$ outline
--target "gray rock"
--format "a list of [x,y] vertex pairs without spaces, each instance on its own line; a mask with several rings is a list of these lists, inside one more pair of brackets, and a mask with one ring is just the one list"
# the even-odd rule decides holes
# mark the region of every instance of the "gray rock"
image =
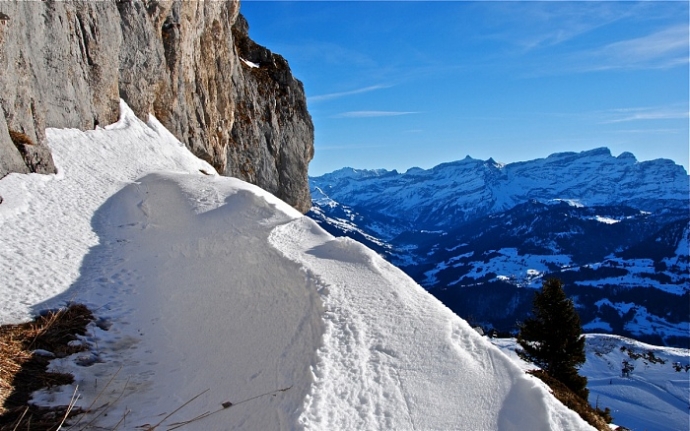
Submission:
[[0,103],[8,129],[28,136],[34,145],[17,148],[30,172],[52,173],[56,170],[45,144],[45,127],[57,127],[92,128],[96,121],[111,122],[117,119],[118,95],[117,55],[120,34],[113,8],[104,2],[11,2],[3,4],[5,14],[9,17],[0,28],[0,66],[4,72],[0,81]]
[[[311,207],[306,169],[313,155],[313,127],[307,108],[302,84],[293,78],[286,60],[249,40],[247,22],[239,16],[239,1],[206,2],[159,1],[148,0],[127,2],[15,2],[3,4],[3,12],[8,18],[0,20],[0,67],[4,72],[0,79],[0,177],[9,172],[55,173],[55,167],[45,144],[45,127],[88,129],[117,121],[119,97],[125,100],[138,116],[145,120],[151,112],[197,156],[209,162],[222,174],[235,176],[268,190],[303,212]],[[9,135],[10,130],[27,136],[33,145],[15,145]],[[240,58],[259,64],[258,68],[249,67]]]
[[309,191],[308,178],[304,175],[313,156],[313,123],[308,112],[302,83],[292,77],[287,60],[252,42],[248,36],[248,27],[245,19],[240,15],[233,29],[236,47],[241,60],[240,69],[236,74],[240,77],[235,86],[235,97],[238,108],[232,131],[231,144],[228,148],[228,163],[223,173],[234,176],[245,176],[258,185],[279,197],[303,212],[308,211],[311,205]]
[[11,139],[4,116],[0,115],[0,179],[11,172],[28,173],[29,169],[24,162],[17,148]]
[[31,352],[33,354],[32,355],[44,357],[49,358],[55,358],[55,354],[54,353],[47,350],[41,349],[36,349]]

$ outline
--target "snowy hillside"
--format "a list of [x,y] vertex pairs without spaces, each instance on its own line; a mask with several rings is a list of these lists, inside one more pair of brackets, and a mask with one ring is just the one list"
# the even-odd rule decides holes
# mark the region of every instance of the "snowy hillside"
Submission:
[[[186,421],[185,430],[232,429],[388,430],[437,429],[484,430],[581,430],[592,429],[553,398],[541,383],[526,375],[511,360],[400,271],[361,244],[345,238],[336,239],[272,195],[236,179],[217,176],[209,165],[194,158],[154,119],[142,124],[123,103],[120,122],[95,131],[47,130],[47,137],[60,171],[57,176],[11,174],[0,181],[0,225],[4,236],[0,252],[0,294],[4,299],[0,313],[3,323],[29,317],[29,313],[70,301],[86,302],[99,318],[83,339],[91,351],[53,361],[52,367],[75,373],[81,407],[94,407],[81,424],[91,428],[137,428],[149,424],[170,429]],[[34,401],[46,404],[66,403],[74,388],[38,393]]]
[[[600,334],[587,334],[586,339],[586,361],[579,373],[588,378],[589,400],[592,405],[597,405],[601,408],[610,408],[615,423],[634,431],[663,431],[688,429],[690,422],[690,350],[656,346],[643,343],[623,337]],[[499,347],[524,369],[531,369],[533,366],[520,360],[514,351],[517,346],[515,339],[493,339],[493,343]],[[634,368],[626,377],[622,376],[623,360]]]

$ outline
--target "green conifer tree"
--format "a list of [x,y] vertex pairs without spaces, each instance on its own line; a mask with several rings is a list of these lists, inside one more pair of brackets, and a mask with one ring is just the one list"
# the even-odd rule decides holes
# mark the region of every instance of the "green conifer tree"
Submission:
[[523,349],[517,353],[524,359],[534,363],[544,370],[550,376],[560,381],[586,401],[588,396],[587,379],[578,374],[578,369],[586,360],[584,347],[585,341],[582,331],[580,319],[572,300],[567,297],[563,289],[561,281],[557,279],[548,279],[543,284],[541,291],[535,294],[532,316],[520,325],[520,331],[518,337],[518,343]]

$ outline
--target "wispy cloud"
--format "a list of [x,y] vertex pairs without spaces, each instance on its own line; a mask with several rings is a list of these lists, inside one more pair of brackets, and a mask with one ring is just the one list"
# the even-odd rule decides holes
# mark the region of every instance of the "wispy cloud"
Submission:
[[333,116],[333,118],[361,118],[384,117],[400,116],[405,115],[417,114],[420,112],[408,111],[350,111],[348,112],[341,113]]
[[678,105],[669,105],[671,106],[653,107],[626,108],[607,111],[605,114],[609,118],[599,122],[602,124],[610,124],[636,121],[657,120],[680,119],[685,119],[689,118],[690,114],[687,107],[682,107]]
[[615,42],[589,52],[578,53],[574,59],[579,64],[582,71],[589,71],[619,69],[659,69],[688,64],[689,32],[687,25],[678,25],[641,37]]
[[607,131],[607,133],[624,134],[674,134],[687,133],[687,130],[666,128],[668,129],[626,129]]
[[[524,74],[528,77],[612,70],[637,70],[666,69],[679,66],[686,67],[690,61],[688,53],[689,41],[687,19],[681,19],[684,14],[687,18],[687,9],[680,1],[678,7],[669,2],[637,2],[552,2],[498,2],[499,7],[490,2],[496,23],[490,24],[496,31],[489,37],[505,43],[511,49],[496,60],[505,61],[517,58],[526,62],[521,64],[529,68]],[[621,37],[618,29],[622,26],[638,30],[636,34]],[[660,22],[675,22],[665,27],[657,27]]]
[[634,7],[622,8],[614,2],[504,2],[489,4],[493,11],[492,20],[497,29],[492,38],[502,40],[519,47],[521,54],[538,49],[559,45],[594,30],[625,18],[636,12]]
[[335,99],[369,92],[392,87],[389,85],[374,85],[370,86],[348,91],[343,92],[339,92],[326,94],[313,96],[309,97],[309,102],[316,102]]
[[687,67],[690,63],[689,48],[689,28],[685,25],[679,25],[662,30],[640,37],[614,42],[587,50],[582,50],[565,54],[555,54],[547,57],[548,67],[540,63],[538,67],[525,74],[524,77],[534,77],[563,74],[624,70],[644,70],[667,69],[679,66]]

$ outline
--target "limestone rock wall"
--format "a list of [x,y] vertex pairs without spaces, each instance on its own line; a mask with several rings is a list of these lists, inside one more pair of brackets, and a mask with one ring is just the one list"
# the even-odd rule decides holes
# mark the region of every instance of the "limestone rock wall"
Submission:
[[[303,145],[303,142],[313,142],[313,125],[307,109],[302,83],[293,78],[286,60],[251,41],[248,37],[247,23],[241,15],[234,26],[233,33],[237,51],[240,56],[240,72],[233,75],[237,78],[233,87],[237,107],[228,148],[226,152],[228,156],[226,171],[229,175],[245,178],[289,202],[293,199],[300,203],[298,209],[306,213],[312,206],[306,174],[309,162],[313,157],[313,145]],[[274,177],[270,172],[278,172]]]
[[45,127],[70,127],[87,129],[117,121],[119,97],[124,99],[142,120],[151,112],[195,154],[211,163],[220,173],[249,181],[273,193],[303,212],[311,207],[306,169],[313,155],[313,126],[307,108],[302,84],[292,76],[287,61],[249,40],[247,23],[239,14],[239,1],[143,1],[106,2],[22,2],[2,3],[0,17],[0,178],[9,172],[56,172],[44,139]]

